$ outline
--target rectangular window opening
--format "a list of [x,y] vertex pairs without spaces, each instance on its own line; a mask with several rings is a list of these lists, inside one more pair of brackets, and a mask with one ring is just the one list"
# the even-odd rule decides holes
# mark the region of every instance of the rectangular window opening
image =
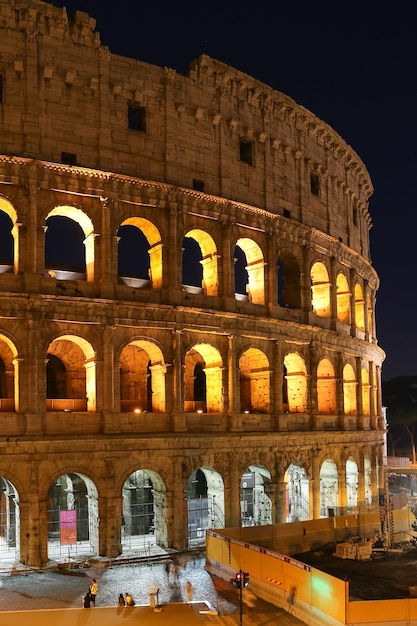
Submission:
[[248,164],[249,165],[253,166],[253,142],[248,140],[240,139],[239,145],[240,149],[240,161]]
[[4,76],[0,75],[0,105],[3,101],[3,77]]
[[291,210],[287,209],[284,209],[283,212],[283,216],[286,218],[291,218]]
[[61,163],[63,164],[70,165],[74,166],[77,165],[77,155],[73,153],[65,152],[61,152]]
[[196,179],[193,179],[193,183],[192,186],[193,190],[199,191],[200,192],[204,192],[204,181]]
[[147,130],[146,123],[146,108],[142,106],[134,105],[129,105],[128,110],[128,128],[132,130],[144,132]]
[[310,176],[310,189],[312,194],[318,196],[320,195],[320,176],[316,173],[311,171]]

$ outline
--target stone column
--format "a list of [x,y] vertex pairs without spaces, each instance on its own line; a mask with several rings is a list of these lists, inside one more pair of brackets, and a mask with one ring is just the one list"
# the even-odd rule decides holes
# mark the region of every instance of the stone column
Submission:
[[343,454],[343,458],[339,460],[338,467],[338,515],[345,515],[347,508],[347,496],[346,473],[346,459]]
[[309,498],[310,518],[315,519],[320,519],[320,513],[321,500],[320,493],[320,470],[319,455],[321,450],[317,448],[312,450],[311,454],[312,458],[311,463],[311,477],[309,483]]
[[172,383],[173,387],[172,391],[173,403],[173,412],[175,421],[173,425],[175,431],[179,431],[181,432],[186,430],[186,424],[184,411],[183,388],[184,369],[183,367],[182,356],[181,339],[182,331],[177,329],[174,333],[174,353],[175,355],[172,370]]
[[283,410],[283,397],[282,393],[283,387],[283,371],[282,348],[281,341],[274,342],[272,347],[273,361],[271,380],[271,418],[272,416],[271,425],[272,429],[278,431],[280,426],[279,421],[279,417]]
[[333,256],[330,260],[330,278],[329,276],[330,284],[330,309],[331,329],[335,330],[337,322],[337,297],[336,274],[336,260]]
[[229,335],[228,340],[228,373],[229,383],[228,387],[229,397],[229,406],[228,410],[229,420],[229,431],[237,431],[241,430],[240,405],[238,374],[238,368],[236,360],[236,341],[234,335]]

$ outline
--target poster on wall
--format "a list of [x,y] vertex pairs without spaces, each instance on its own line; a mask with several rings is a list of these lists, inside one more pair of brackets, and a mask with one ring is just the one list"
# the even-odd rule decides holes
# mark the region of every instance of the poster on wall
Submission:
[[77,537],[77,514],[76,510],[65,510],[60,512],[60,543],[66,545],[75,544]]

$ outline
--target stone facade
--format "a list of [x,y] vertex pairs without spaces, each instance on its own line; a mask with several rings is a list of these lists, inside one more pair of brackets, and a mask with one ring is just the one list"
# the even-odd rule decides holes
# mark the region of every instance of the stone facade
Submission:
[[[37,0],[0,0],[0,209],[6,220],[0,224],[10,241],[10,253],[0,267],[0,475],[4,484],[2,514],[11,523],[5,497],[15,501],[17,557],[34,565],[47,562],[51,488],[64,476],[80,476],[87,486],[90,541],[100,555],[121,551],[123,487],[134,472],[143,471],[152,485],[156,542],[181,549],[188,541],[187,501],[197,498],[189,483],[199,469],[204,475],[212,525],[239,526],[242,518],[242,474],[254,476],[256,492],[271,505],[267,512],[259,502],[253,509],[257,524],[292,520],[289,505],[299,494],[294,475],[299,469],[310,518],[377,505],[382,482],[385,429],[381,411],[380,370],[384,355],[376,340],[374,313],[378,278],[370,262],[368,201],[373,188],[363,162],[335,131],[287,96],[216,60],[203,56],[193,63],[188,75],[114,55],[102,45],[92,17],[80,12],[69,18],[65,10]],[[82,261],[77,268],[53,261],[67,241],[53,229],[59,219],[77,226],[81,235]],[[148,266],[139,270],[133,247],[131,272],[121,271],[118,259],[127,231],[142,234]],[[186,246],[192,243],[198,258]]]

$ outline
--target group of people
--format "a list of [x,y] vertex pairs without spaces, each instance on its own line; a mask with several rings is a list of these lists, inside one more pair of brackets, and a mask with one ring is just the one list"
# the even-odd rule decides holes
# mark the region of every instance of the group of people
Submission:
[[135,603],[130,593],[125,593],[125,597],[121,592],[119,595],[118,602],[118,606],[133,606],[136,604]]

